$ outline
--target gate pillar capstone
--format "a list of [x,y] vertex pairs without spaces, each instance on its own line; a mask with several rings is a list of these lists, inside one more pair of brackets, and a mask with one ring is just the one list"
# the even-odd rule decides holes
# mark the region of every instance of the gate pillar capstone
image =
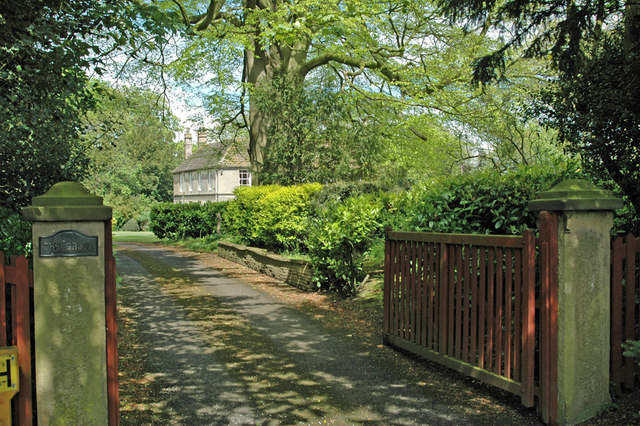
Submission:
[[531,211],[548,211],[558,215],[557,246],[558,250],[557,326],[557,403],[557,422],[561,424],[575,424],[595,416],[611,401],[609,392],[610,310],[610,231],[613,225],[613,210],[622,207],[622,201],[612,195],[610,191],[604,191],[584,180],[572,179],[561,182],[548,191],[540,193],[529,205]]
[[[23,209],[23,216],[33,224],[34,297],[37,407],[38,423],[42,425],[77,424],[106,425],[108,421],[107,348],[105,294],[105,249],[111,254],[110,236],[112,209],[103,205],[101,197],[91,195],[82,185],[71,182],[62,182],[54,185],[45,195],[33,198],[32,205]],[[109,243],[105,244],[107,226]]]

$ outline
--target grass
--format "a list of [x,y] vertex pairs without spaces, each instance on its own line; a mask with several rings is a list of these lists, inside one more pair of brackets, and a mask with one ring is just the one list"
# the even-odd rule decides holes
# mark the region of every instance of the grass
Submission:
[[219,235],[212,235],[199,238],[187,238],[178,240],[168,239],[162,241],[164,244],[182,247],[189,250],[202,253],[209,253],[216,252],[218,247],[218,242],[224,238]]
[[161,241],[152,232],[146,231],[139,231],[135,232],[129,231],[113,231],[113,242],[126,242],[149,243],[156,243]]

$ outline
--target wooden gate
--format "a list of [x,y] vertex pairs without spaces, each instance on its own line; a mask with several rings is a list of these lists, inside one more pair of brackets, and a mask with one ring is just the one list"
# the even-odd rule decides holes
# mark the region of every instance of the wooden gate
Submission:
[[521,236],[498,236],[397,232],[388,230],[386,243],[384,303],[384,335],[386,343],[407,350],[520,396],[524,406],[534,406],[535,384],[535,234],[528,230]]
[[640,241],[634,236],[630,234],[625,237],[618,237],[612,241],[611,260],[611,355],[611,381],[619,387],[632,388],[635,382],[635,378],[638,372],[637,360],[623,356],[622,343],[628,340],[640,340],[640,286],[638,282],[640,275],[640,263],[636,260],[640,249]]
[[24,256],[12,257],[10,266],[5,264],[5,255],[0,251],[0,347],[7,346],[17,346],[18,352],[20,391],[12,400],[14,416],[13,423],[19,425],[32,425],[33,419],[32,355],[32,300],[31,293],[33,286],[33,276],[28,267],[28,261]]

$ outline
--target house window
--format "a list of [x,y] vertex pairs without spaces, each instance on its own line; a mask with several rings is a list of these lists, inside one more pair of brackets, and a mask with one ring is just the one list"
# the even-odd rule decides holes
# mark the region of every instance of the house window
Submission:
[[197,182],[196,181],[196,173],[192,172],[190,174],[190,182],[189,191],[191,191],[195,190]]
[[181,173],[179,177],[179,189],[181,193],[184,192],[184,173]]
[[239,185],[242,186],[251,186],[251,173],[247,170],[240,170],[239,173]]
[[208,173],[208,189],[209,191],[213,191],[214,187],[214,180],[215,176],[213,170],[210,170]]
[[202,191],[202,186],[203,176],[205,172],[199,172],[198,175],[198,190],[201,191]]

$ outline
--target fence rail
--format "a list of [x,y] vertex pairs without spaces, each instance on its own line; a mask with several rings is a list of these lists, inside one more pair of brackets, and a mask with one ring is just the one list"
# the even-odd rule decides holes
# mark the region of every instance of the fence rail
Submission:
[[384,329],[386,343],[411,351],[498,387],[521,396],[523,405],[534,406],[535,296],[535,236],[531,230],[520,236],[496,236],[426,233],[395,232],[388,230],[385,262]]
[[33,392],[32,381],[33,376],[32,363],[32,324],[31,320],[32,306],[31,292],[33,287],[33,276],[28,267],[28,260],[23,256],[10,258],[11,265],[5,265],[5,255],[0,251],[0,346],[16,346],[18,351],[20,390],[12,400],[14,416],[13,423],[19,425],[31,425],[33,421],[33,401],[32,396]]
[[629,339],[640,340],[640,308],[639,304],[640,292],[640,286],[638,282],[640,275],[640,263],[637,258],[640,251],[640,240],[630,234],[625,237],[619,236],[612,241],[611,256],[611,381],[618,386],[623,386],[628,389],[633,388],[635,378],[638,372],[636,361],[632,358],[623,356],[622,343]]

